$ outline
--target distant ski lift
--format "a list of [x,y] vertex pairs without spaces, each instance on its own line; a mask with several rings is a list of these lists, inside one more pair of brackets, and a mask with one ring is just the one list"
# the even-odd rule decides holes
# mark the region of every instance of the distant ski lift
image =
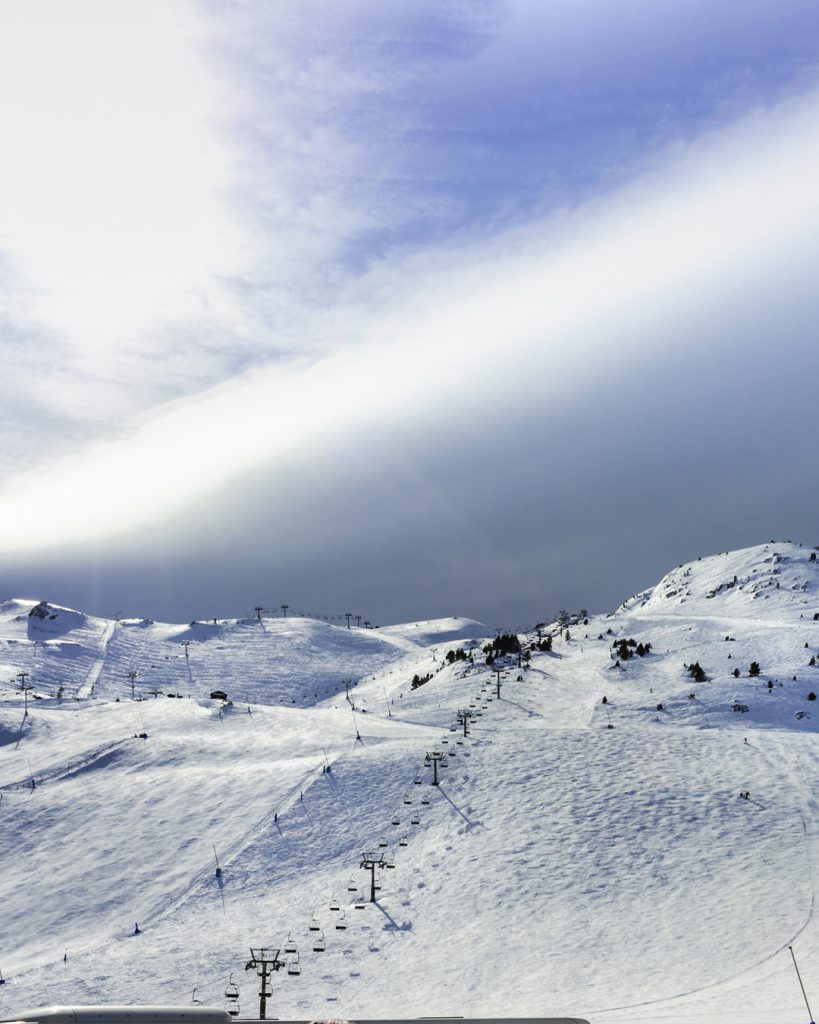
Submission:
[[341,909],[340,903],[336,897],[332,894],[329,906],[330,911],[340,911]]
[[449,751],[447,756],[450,758],[454,756],[456,756],[457,752],[455,749]]
[[422,779],[420,773],[416,772],[414,779],[414,784],[419,785],[422,783]]
[[[402,835],[399,840],[399,847],[406,847],[408,844],[408,838],[406,835]],[[423,799],[422,802],[423,804]]]
[[309,924],[309,930],[314,932],[321,931],[320,925],[314,913]]
[[355,899],[354,905],[354,909],[359,910],[365,909],[366,903],[363,895],[359,892]]
[[233,976],[231,972],[224,993],[225,1000],[232,1002],[237,1002],[239,999],[239,990],[237,984],[233,980]]
[[390,856],[386,858],[384,865],[386,869],[394,869],[396,865],[395,864],[394,856]]
[[287,975],[301,975],[301,967],[297,953],[295,959],[290,960],[287,965]]
[[420,824],[420,816],[418,812],[414,812],[411,818],[411,824],[416,825]]
[[459,745],[463,745],[463,740],[462,738],[458,738],[456,741],[456,744]]
[[453,723],[449,728],[449,731],[454,733],[455,731],[456,733],[456,727]]
[[482,715],[482,709],[481,711],[480,709],[475,712],[476,717],[481,717]]
[[336,930],[345,930],[347,927],[346,915],[344,911],[342,911],[340,916],[335,920],[335,926]]
[[400,817],[396,811],[391,818],[391,825],[396,826],[400,824]]
[[445,737],[442,737],[440,741],[441,745],[448,745],[449,741],[448,737],[444,736]]
[[448,758],[445,754],[440,760],[440,767],[447,767],[448,765]]
[[388,846],[388,842],[386,838],[382,834],[379,838],[377,846],[384,848]]
[[350,879],[347,886],[347,890],[351,892],[356,892],[358,889],[358,885],[355,880],[354,875],[351,875]]
[[412,799],[409,792],[406,792],[404,796],[403,801],[404,805],[411,805],[412,801]]
[[312,946],[314,952],[324,952],[326,949],[326,943],[323,931],[320,935],[315,938],[313,942],[313,948]]
[[289,932],[285,943],[283,948],[285,953],[290,954],[297,952],[297,945],[292,938],[292,933]]
[[430,803],[430,798],[428,794],[424,794],[422,798],[421,803],[424,805],[429,805]]

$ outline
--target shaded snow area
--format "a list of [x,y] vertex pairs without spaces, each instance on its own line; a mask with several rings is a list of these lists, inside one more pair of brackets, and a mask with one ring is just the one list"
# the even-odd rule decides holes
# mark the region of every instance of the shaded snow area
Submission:
[[[258,981],[244,970],[251,946],[297,945],[300,974],[276,973],[268,1014],[279,1018],[580,1015],[591,1021],[803,1022],[808,1019],[788,948],[793,945],[809,996],[819,1004],[819,929],[814,907],[819,874],[819,711],[808,695],[819,690],[818,570],[809,547],[772,543],[684,565],[610,615],[546,626],[539,636],[520,637],[525,651],[486,665],[486,628],[466,619],[439,620],[377,630],[339,627],[307,619],[255,619],[175,626],[142,621],[107,622],[31,600],[0,604],[0,968],[0,1016],[46,1003],[190,1003],[221,1004],[230,973],[241,988],[241,1014],[256,1015]],[[369,873],[359,867],[363,853],[387,857],[375,903],[369,903]],[[436,788],[424,753],[444,755]],[[467,738],[455,717],[460,708],[472,715]]]

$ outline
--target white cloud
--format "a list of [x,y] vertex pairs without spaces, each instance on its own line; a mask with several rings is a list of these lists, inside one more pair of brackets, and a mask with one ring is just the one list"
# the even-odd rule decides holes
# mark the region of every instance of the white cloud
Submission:
[[[206,300],[208,319],[228,327],[237,315],[217,278],[241,269],[243,239],[230,221],[224,198],[231,171],[228,150],[216,140],[213,121],[224,98],[197,58],[196,22],[185,4],[148,0],[112,4],[101,0],[77,0],[68,5],[57,0],[11,0],[0,8],[0,140],[0,246],[17,272],[16,304],[20,304],[20,288],[27,294],[26,308],[14,311],[66,364],[74,362],[78,377],[121,379],[129,359],[155,354],[167,344],[167,330],[203,320]],[[54,377],[58,389],[72,377],[67,364]]]
[[709,308],[730,334],[731,307],[720,307],[722,294],[797,267],[819,228],[819,141],[815,132],[819,98],[814,94],[797,103],[751,117],[731,131],[670,155],[667,171],[580,212],[531,225],[487,243],[418,255],[397,265],[386,263],[361,282],[358,300],[320,324],[320,330],[351,342],[326,360],[258,371],[136,423],[128,437],[91,447],[54,468],[7,479],[0,499],[0,545],[15,550],[108,536],[158,521],[252,466],[275,467],[278,454],[302,446],[320,447],[322,434],[364,424],[380,430],[424,416],[445,427],[449,417],[480,416],[485,401],[514,407],[523,388],[528,402],[571,403],[617,362],[638,355],[645,360],[680,338],[673,325],[692,311]]

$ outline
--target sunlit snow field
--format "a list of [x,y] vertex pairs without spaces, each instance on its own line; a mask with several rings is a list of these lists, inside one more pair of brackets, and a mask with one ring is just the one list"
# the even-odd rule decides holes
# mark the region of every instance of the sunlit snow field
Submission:
[[[808,694],[819,689],[817,571],[809,547],[773,543],[683,565],[611,614],[569,624],[570,639],[551,622],[552,652],[533,651],[528,668],[506,658],[497,699],[498,665],[485,665],[486,626],[458,618],[373,630],[302,619],[254,618],[177,626],[141,621],[106,622],[51,605],[32,617],[35,600],[0,605],[0,971],[0,1017],[34,1004],[120,1002],[221,1004],[230,973],[241,988],[241,1014],[257,1014],[257,980],[243,969],[251,946],[282,947],[289,933],[298,946],[301,975],[276,974],[268,1014],[285,1018],[453,1015],[523,1016],[580,1015],[594,1022],[627,1020],[802,1022],[808,1019],[787,946],[793,944],[808,992],[819,1004],[819,930],[814,913],[819,856],[816,831],[819,785],[819,715]],[[381,870],[377,904],[355,907],[370,875],[358,867],[364,851],[394,856],[395,868]],[[617,663],[611,644],[624,637],[651,643],[651,653]],[[423,754],[436,748],[449,756],[436,788]],[[468,738],[450,728],[463,707],[475,713]],[[326,938],[326,952],[313,952],[313,914]],[[461,646],[474,658],[448,665],[445,654]],[[708,679],[695,683],[684,666],[699,661]],[[429,673],[432,679],[413,691],[411,679]],[[233,703],[209,698],[218,687]]]

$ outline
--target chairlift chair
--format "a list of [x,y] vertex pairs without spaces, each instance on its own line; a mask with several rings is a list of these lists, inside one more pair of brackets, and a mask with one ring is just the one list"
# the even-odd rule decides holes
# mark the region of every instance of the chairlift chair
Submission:
[[456,727],[453,723],[453,725],[450,725],[449,730],[451,732],[456,732]]
[[414,784],[419,785],[422,783],[422,779],[420,774],[417,771],[414,778]]
[[391,825],[396,826],[400,824],[400,820],[399,816],[396,811],[391,818]]
[[422,798],[421,803],[424,805],[429,805],[430,803],[430,798],[428,794],[424,794]]
[[309,924],[309,930],[315,932],[321,930],[320,925],[314,913]]
[[416,825],[420,824],[420,816],[416,811],[411,818],[411,824]]
[[439,764],[441,768],[449,766],[448,765],[448,758],[445,754],[440,760]]
[[388,869],[394,869],[396,867],[394,857],[390,856],[385,860],[384,867]]
[[[398,847],[406,847],[408,844],[408,838],[406,835],[402,835],[399,840]],[[422,802],[423,804],[423,799]]]
[[459,745],[463,745],[463,738],[459,738],[456,740],[456,744]]
[[442,737],[440,741],[441,745],[448,745],[449,741],[448,737],[444,736],[445,737]]
[[412,801],[412,799],[409,793],[410,792],[406,792],[404,796],[403,801],[404,805],[411,805]]
[[329,906],[330,911],[340,911],[341,909],[340,903],[336,897],[332,894]]
[[301,975],[301,968],[297,952],[296,958],[289,961],[287,965],[287,975]]
[[358,888],[358,885],[353,875],[351,875],[350,879],[347,886],[347,890],[351,892],[357,892]]
[[289,954],[297,952],[297,945],[293,939],[292,941],[292,933],[289,932],[285,943],[283,948],[285,953]]
[[347,928],[346,915],[344,911],[342,911],[340,916],[335,920],[335,926],[336,930],[344,930]]
[[365,899],[363,895],[359,892],[355,899],[354,905],[354,909],[359,910],[365,909],[366,905]]
[[312,947],[314,952],[322,952],[326,950],[326,943],[323,931],[315,938]]
[[378,843],[378,847],[384,848],[388,846],[388,841],[383,835],[379,837]]
[[224,999],[233,1002],[238,1001],[239,997],[239,990],[237,984],[233,981],[233,977],[231,972],[224,993]]

